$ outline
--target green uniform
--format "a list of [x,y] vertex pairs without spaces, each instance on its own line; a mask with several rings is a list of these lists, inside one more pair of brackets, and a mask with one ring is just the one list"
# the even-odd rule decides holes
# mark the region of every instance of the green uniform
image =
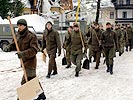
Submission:
[[92,49],[92,55],[96,57],[96,67],[95,67],[97,70],[100,62],[101,52],[100,46],[102,44],[100,42],[102,31],[99,29],[96,30],[96,28],[92,34],[92,43],[91,41]]
[[66,54],[67,66],[70,66],[71,64],[71,62],[70,57],[71,53],[70,50],[71,52],[70,46],[71,46],[68,42],[70,38],[70,34],[72,34],[68,32],[65,34],[64,47],[66,50]]
[[[83,53],[82,49],[83,47],[80,35],[80,34],[79,30],[78,32],[74,31],[73,30],[70,36],[70,38],[68,42],[68,43],[72,45],[70,46],[71,50],[71,57],[70,57],[73,64],[77,66],[76,67],[75,71],[78,72],[81,70],[81,61],[83,57]],[[86,41],[85,37],[82,32],[81,33],[85,47],[86,52],[87,50],[87,39]]]
[[118,41],[118,48],[117,48],[119,52],[119,55],[123,54],[122,53],[122,49],[123,45],[122,47],[123,43],[123,40],[122,42],[123,38],[123,35],[121,29],[117,28],[119,29],[115,29],[114,32],[116,33]]
[[115,45],[117,49],[117,36],[115,32],[110,29],[108,29],[102,33],[101,40],[104,47],[105,56],[106,60],[106,64],[107,66],[112,65],[113,65],[114,50],[114,47]]

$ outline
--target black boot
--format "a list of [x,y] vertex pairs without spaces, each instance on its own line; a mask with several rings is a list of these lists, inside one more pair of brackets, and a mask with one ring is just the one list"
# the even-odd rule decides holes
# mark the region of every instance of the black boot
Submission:
[[70,68],[71,66],[72,65],[67,65],[66,68]]
[[50,78],[51,73],[48,73],[46,77],[46,78]]
[[99,69],[98,65],[96,65],[95,69]]
[[79,77],[79,72],[76,72],[75,77]]
[[44,92],[40,94],[37,99],[33,99],[36,100],[45,100],[46,98],[45,94],[44,93]]
[[111,66],[107,65],[107,69],[106,72],[110,72],[110,67]]
[[112,76],[113,72],[113,65],[110,65],[110,73]]
[[92,62],[91,58],[93,57],[89,57],[89,62],[91,63]]
[[54,75],[58,74],[57,71],[55,71],[51,74]]

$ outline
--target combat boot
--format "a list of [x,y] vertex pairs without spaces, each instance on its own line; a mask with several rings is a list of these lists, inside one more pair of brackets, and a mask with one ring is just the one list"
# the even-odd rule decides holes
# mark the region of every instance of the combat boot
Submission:
[[46,77],[46,78],[50,78],[51,73],[48,73]]
[[76,72],[75,77],[79,77],[79,72]]
[[113,65],[110,65],[110,73],[112,76],[113,72]]
[[67,65],[66,68],[70,68],[71,66],[72,65]]
[[98,65],[96,65],[95,69],[99,69]]
[[41,93],[37,99],[33,99],[36,100],[46,100],[46,97],[44,93],[45,92]]
[[55,71],[51,74],[54,75],[58,74],[57,71]]
[[110,72],[110,67],[111,66],[107,65],[107,70],[106,71],[107,73]]

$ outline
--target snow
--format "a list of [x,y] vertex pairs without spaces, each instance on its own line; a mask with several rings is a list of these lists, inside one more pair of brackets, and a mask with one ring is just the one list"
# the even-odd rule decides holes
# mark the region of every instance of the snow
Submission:
[[[88,70],[82,69],[78,78],[74,76],[75,72],[75,67],[74,65],[69,69],[64,68],[67,66],[63,66],[61,65],[61,61],[63,57],[63,54],[59,57],[56,58],[58,69],[58,75],[54,76],[53,75],[50,79],[46,79],[47,69],[48,63],[48,59],[47,57],[47,62],[45,64],[42,60],[42,53],[38,51],[37,58],[37,63],[38,61],[37,68],[37,75],[41,83],[48,100],[133,100],[133,74],[132,76],[133,70],[133,61],[132,57],[133,55],[133,51],[129,51],[131,52],[125,52],[121,57],[117,55],[115,59],[114,57],[114,73],[115,74],[111,75],[108,73],[106,73],[106,65],[103,64],[103,58],[101,58],[100,69],[96,70],[95,68],[94,70],[95,65],[94,61],[91,65],[91,66],[90,70]],[[15,54],[17,52],[11,52],[5,53],[0,50],[0,56],[1,54],[0,61],[0,91],[1,95],[0,96],[0,100],[16,100],[17,96],[17,94],[16,89],[21,86],[20,85],[21,79],[23,72],[21,68],[19,68],[20,63],[19,60]]]
[[[30,15],[24,15],[13,18],[11,18],[12,25],[13,24],[17,24],[17,22],[18,20],[23,18],[24,19],[27,21],[28,26],[33,26],[36,32],[43,32],[45,28],[45,25],[47,21],[52,21],[53,22],[51,18],[45,18],[40,16],[36,14],[32,14]],[[6,19],[4,19],[4,24],[9,24],[9,21]]]

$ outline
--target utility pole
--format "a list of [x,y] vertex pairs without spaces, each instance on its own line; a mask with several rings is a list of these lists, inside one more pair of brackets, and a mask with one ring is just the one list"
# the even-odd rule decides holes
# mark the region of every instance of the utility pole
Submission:
[[99,14],[100,4],[101,0],[98,0],[97,3],[97,9],[95,22],[99,23],[98,22],[99,18]]

